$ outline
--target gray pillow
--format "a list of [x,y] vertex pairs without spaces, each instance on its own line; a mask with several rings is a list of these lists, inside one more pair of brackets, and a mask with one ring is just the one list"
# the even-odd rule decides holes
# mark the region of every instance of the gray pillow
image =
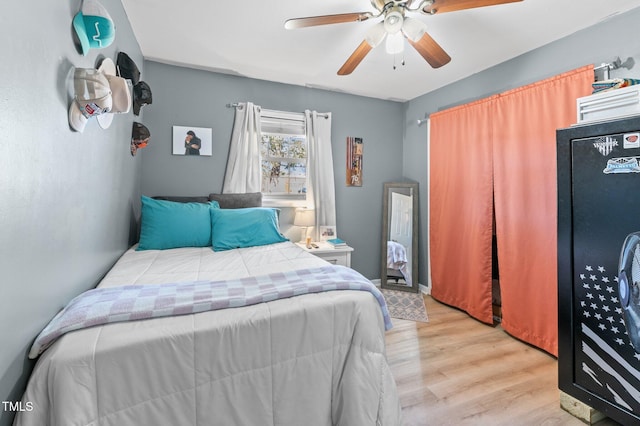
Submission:
[[200,203],[209,203],[210,199],[205,196],[155,196],[154,199],[185,203],[195,202]]
[[208,201],[217,201],[222,209],[232,209],[254,207],[262,207],[262,193],[257,192],[255,193],[244,193],[246,194],[235,193],[217,194],[213,193],[209,194]]

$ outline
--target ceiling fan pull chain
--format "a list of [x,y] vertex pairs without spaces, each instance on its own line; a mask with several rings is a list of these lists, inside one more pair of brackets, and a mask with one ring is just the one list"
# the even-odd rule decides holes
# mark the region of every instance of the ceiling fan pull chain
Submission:
[[[393,54],[393,70],[395,70],[397,69],[396,62],[396,58],[397,54]],[[401,65],[404,66],[405,66],[406,60],[405,62],[404,50],[402,54],[402,58]]]

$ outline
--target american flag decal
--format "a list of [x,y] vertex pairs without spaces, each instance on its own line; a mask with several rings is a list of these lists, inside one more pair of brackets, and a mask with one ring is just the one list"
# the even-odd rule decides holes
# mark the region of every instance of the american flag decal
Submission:
[[576,347],[575,373],[577,382],[606,399],[615,403],[636,415],[640,413],[640,354],[635,351],[627,335],[618,293],[617,267],[602,266],[602,264],[595,263],[585,266],[575,279],[575,288],[578,318],[580,322],[580,332],[576,334],[579,343]]
[[593,144],[594,147],[598,149],[598,150],[603,156],[607,156],[612,152],[613,148],[619,146],[618,142],[615,138],[610,136],[601,137],[596,140]]

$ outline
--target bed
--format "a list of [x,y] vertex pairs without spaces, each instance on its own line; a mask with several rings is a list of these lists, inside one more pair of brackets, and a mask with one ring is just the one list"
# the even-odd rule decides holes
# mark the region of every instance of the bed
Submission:
[[[245,306],[232,302],[229,308],[192,313],[102,324],[67,332],[45,345],[31,349],[38,360],[22,399],[34,406],[32,411],[18,413],[14,425],[287,425],[400,425],[401,413],[395,383],[386,361],[384,335],[388,322],[379,300],[371,292],[336,286],[340,291],[301,292],[296,290],[287,297]],[[266,277],[299,275],[310,282],[320,271],[352,274],[345,268],[332,265],[285,240],[274,243],[215,251],[209,246],[140,250],[139,244],[126,251],[94,291],[118,291],[131,288],[152,289],[169,285],[189,285],[256,282],[264,286]]]

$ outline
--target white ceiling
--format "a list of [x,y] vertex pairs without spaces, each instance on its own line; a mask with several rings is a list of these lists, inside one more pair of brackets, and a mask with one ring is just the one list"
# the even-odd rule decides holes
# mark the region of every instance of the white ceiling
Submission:
[[396,57],[397,69],[393,70],[394,56],[386,53],[383,44],[372,50],[350,76],[338,76],[337,71],[362,41],[367,30],[383,18],[291,30],[284,29],[284,21],[290,18],[356,12],[376,12],[369,0],[321,0],[311,1],[289,0],[255,0],[233,1],[211,0],[122,0],[145,59],[261,79],[344,92],[378,98],[407,101],[607,19],[612,16],[640,6],[640,0],[533,0],[428,16],[416,12],[411,14],[428,25],[428,32],[452,58],[451,63],[434,70],[405,42],[405,66],[400,66],[401,56]]

